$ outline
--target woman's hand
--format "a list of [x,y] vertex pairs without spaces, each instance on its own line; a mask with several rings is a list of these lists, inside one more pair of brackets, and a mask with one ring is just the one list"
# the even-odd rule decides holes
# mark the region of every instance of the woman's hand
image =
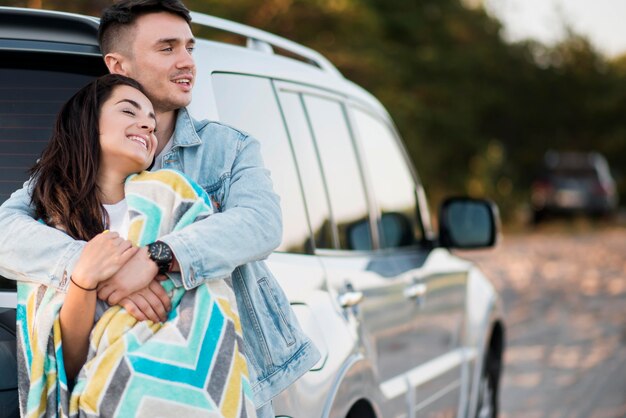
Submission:
[[75,267],[72,274],[72,280],[80,286],[89,289],[95,288],[101,282],[111,277],[129,260],[136,254],[139,248],[133,247],[131,242],[120,237],[118,233],[105,231],[99,234],[87,242]]

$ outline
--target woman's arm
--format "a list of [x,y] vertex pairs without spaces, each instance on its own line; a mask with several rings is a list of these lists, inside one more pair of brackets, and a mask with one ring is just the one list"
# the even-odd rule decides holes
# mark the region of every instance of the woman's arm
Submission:
[[96,290],[98,283],[109,278],[137,252],[138,248],[132,246],[130,242],[121,238],[117,233],[109,233],[105,232],[96,236],[86,244],[75,267],[71,278],[66,297],[60,311],[60,318],[64,363],[68,379],[74,379],[83,365],[87,357],[89,346],[89,335],[94,324],[95,311],[97,294]]
[[71,283],[68,288],[67,294],[60,312],[60,319],[64,364],[67,377],[71,380],[76,377],[87,357],[89,345],[89,335],[94,323],[96,300],[96,295],[95,291],[86,291]]

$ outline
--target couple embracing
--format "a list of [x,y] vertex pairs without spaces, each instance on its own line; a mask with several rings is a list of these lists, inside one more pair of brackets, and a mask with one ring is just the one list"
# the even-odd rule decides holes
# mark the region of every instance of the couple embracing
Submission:
[[193,120],[187,111],[195,76],[190,13],[179,0],[123,0],[105,10],[100,23],[99,43],[110,74],[94,81],[71,98],[60,111],[50,142],[32,171],[31,180],[1,206],[0,227],[12,240],[0,242],[0,266],[7,277],[18,280],[18,362],[21,416],[191,416],[224,417],[273,416],[270,400],[313,366],[319,355],[311,341],[303,334],[283,292],[262,260],[280,243],[282,229],[278,196],[273,191],[268,171],[263,166],[257,140],[219,123]]

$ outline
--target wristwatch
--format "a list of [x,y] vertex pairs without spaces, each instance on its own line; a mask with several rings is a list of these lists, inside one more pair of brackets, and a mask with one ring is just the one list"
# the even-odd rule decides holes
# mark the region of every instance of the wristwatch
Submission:
[[150,259],[154,261],[157,265],[159,274],[164,274],[170,270],[173,259],[173,254],[171,248],[165,243],[161,241],[157,241],[150,244],[149,243],[147,247]]

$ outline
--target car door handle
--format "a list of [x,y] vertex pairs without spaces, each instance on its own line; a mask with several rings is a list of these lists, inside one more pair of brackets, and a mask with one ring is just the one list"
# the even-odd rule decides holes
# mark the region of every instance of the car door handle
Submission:
[[415,299],[423,297],[427,292],[427,285],[424,283],[416,283],[411,285],[404,290],[404,296],[409,299]]
[[342,308],[346,308],[355,306],[359,304],[363,300],[364,296],[362,292],[356,291],[349,291],[339,295],[338,301]]

